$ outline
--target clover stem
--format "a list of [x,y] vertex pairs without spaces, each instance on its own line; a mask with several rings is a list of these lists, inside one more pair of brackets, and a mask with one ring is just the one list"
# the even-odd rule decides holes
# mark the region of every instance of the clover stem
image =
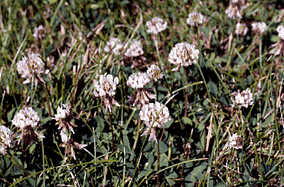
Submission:
[[163,64],[164,67],[166,65],[162,63],[162,62],[159,51],[158,44],[158,39],[156,35],[154,41],[155,42],[155,46],[157,51],[158,59],[159,57],[160,64]]
[[132,151],[133,150],[134,151],[136,147],[139,137],[139,132],[140,132],[139,128],[140,130],[141,119],[139,119],[138,122],[137,132],[135,140],[133,147]]
[[52,116],[51,113],[50,104],[47,90],[45,86],[44,82],[39,81],[42,83],[45,95],[48,109],[48,113],[50,117]]
[[[187,111],[188,101],[188,88],[185,88],[185,106],[184,117],[188,116],[187,115]],[[184,69],[185,81],[185,86],[188,85],[187,74],[186,70],[187,69],[183,68]]]
[[[159,145],[159,139],[157,142],[157,169],[159,172],[159,164],[160,160]],[[160,175],[158,172],[157,177],[157,186],[159,187],[160,185]]]
[[111,127],[112,141],[112,151],[114,151],[114,140],[113,127],[112,125],[110,112],[108,112],[109,119],[110,129]]

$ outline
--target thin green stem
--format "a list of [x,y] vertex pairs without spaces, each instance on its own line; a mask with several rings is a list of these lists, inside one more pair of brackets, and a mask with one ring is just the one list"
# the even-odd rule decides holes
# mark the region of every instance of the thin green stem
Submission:
[[162,63],[165,68],[165,65],[162,60],[160,56],[160,54],[158,44],[158,37],[157,36],[157,35],[153,37],[155,37],[154,41],[157,53],[157,55],[159,59],[161,65],[162,65]]
[[20,168],[27,176],[27,177],[31,177],[35,182],[36,180],[36,178],[32,176],[27,172],[29,171],[26,171],[22,165],[17,161],[13,155],[8,152],[8,153],[11,157],[12,159]]
[[41,141],[42,149],[42,156],[43,170],[43,186],[45,186],[45,181],[46,177],[45,172],[45,159],[44,161],[45,156],[44,151],[44,147],[43,140]]
[[137,145],[140,133],[139,134],[140,130],[141,120],[140,117],[138,121],[137,132],[134,144],[132,150],[134,151]]
[[[184,117],[188,116],[187,115],[187,111],[188,101],[188,88],[185,88],[185,98],[184,105],[185,103]],[[182,68],[184,69],[185,82],[185,86],[188,85],[187,75],[186,68]]]
[[[159,171],[160,156],[159,147],[159,139],[157,142],[157,171]],[[157,174],[157,186],[159,187],[160,185],[160,174]]]
[[39,81],[42,83],[42,87],[43,87],[46,99],[48,110],[49,117],[53,116],[52,115],[51,112],[49,99],[48,92],[44,83],[44,82]]
[[109,122],[111,130],[112,138],[112,151],[114,151],[114,138],[113,127],[112,123],[111,114],[112,113],[108,112]]

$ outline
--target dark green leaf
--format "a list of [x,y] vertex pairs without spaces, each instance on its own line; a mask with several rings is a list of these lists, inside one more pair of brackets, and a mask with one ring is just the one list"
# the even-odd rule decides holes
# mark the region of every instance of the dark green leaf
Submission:
[[173,122],[173,119],[170,119],[170,120],[166,122],[162,128],[166,128],[165,129],[170,127]]
[[159,149],[160,153],[164,153],[168,151],[168,147],[163,141],[159,141]]
[[174,76],[177,80],[181,80],[182,78],[180,72],[176,72],[175,71]]
[[204,170],[208,167],[205,165],[202,165],[195,167],[191,173],[193,175],[199,180],[201,180],[203,176]]
[[163,154],[160,154],[160,167],[166,166],[165,167],[169,166],[169,161],[167,155]]
[[192,120],[187,117],[182,117],[182,122],[183,120],[184,124],[187,124],[192,125]]
[[218,93],[218,89],[215,83],[211,81],[208,82],[208,86],[210,93],[211,93],[216,96]]
[[174,172],[172,173],[166,177],[166,179],[169,184],[170,185],[174,185],[176,182],[170,179],[174,179],[178,177],[178,175]]
[[125,150],[128,152],[130,152],[132,150],[130,144],[129,139],[127,135],[124,135],[123,138],[123,142],[127,149]]
[[145,176],[150,174],[152,170],[150,169],[145,169],[147,170],[143,170],[139,173],[137,181],[138,180],[139,180]]
[[145,152],[149,150],[152,146],[152,144],[149,140],[146,144],[146,145],[143,150]]
[[158,87],[158,91],[167,92],[169,91],[169,89],[164,87],[160,85]]
[[196,177],[193,175],[189,173],[185,178],[185,179],[184,183],[185,181],[185,186],[188,187],[193,187],[195,182],[196,182]]
[[148,167],[151,168],[151,167],[154,162],[154,156],[151,154],[149,152],[147,157],[148,159]]

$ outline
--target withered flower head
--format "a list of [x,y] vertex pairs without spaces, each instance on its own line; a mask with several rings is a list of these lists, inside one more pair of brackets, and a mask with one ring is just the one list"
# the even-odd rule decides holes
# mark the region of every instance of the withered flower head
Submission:
[[241,19],[242,19],[242,11],[250,5],[250,3],[248,3],[244,0],[231,0],[229,6],[225,11],[225,12],[229,18],[235,19],[237,17]]
[[141,136],[147,136],[149,133],[149,142],[151,140],[155,140],[157,143],[157,128],[153,127],[151,128],[149,127],[145,129]]
[[154,81],[155,82],[156,82],[163,77],[163,72],[162,74],[161,69],[156,65],[155,64],[151,65],[147,70],[147,73],[148,77]]
[[59,125],[58,129],[63,129],[61,130],[65,132],[67,131],[71,131],[74,135],[74,132],[73,127],[77,127],[77,125],[76,125],[71,121],[72,117],[70,114],[70,107],[66,104],[61,105],[63,106],[58,106],[57,110],[57,114],[55,114],[55,118],[54,118],[57,122],[56,121],[56,125]]
[[155,99],[156,99],[156,95],[153,94],[149,92],[150,90],[151,89],[139,88],[131,95],[130,99],[130,103],[135,106],[136,105],[141,106],[142,104],[142,106],[146,104],[148,104]]
[[191,26],[197,26],[201,25],[205,22],[207,21],[206,15],[205,17],[203,14],[196,12],[191,12],[193,13],[189,13],[187,20],[187,24],[189,24]]
[[104,49],[105,52],[112,52],[117,55],[120,55],[121,53],[124,49],[124,43],[122,42],[121,41],[119,38],[110,38],[110,39],[106,44],[105,48]]
[[149,76],[145,73],[137,72],[139,73],[134,73],[128,77],[127,85],[132,87],[133,88],[137,90],[132,94],[130,98],[130,102],[134,105],[139,105],[139,106],[147,104],[152,100],[156,98],[156,96],[155,95],[150,93],[149,90],[151,89],[147,89],[143,87],[148,84],[150,81],[150,80]]
[[45,39],[46,29],[41,25],[37,27],[36,26],[34,30],[33,37],[37,40],[42,40],[44,37]]
[[88,145],[86,144],[80,144],[76,142],[75,143],[73,139],[71,139],[71,134],[70,134],[67,132],[61,131],[60,136],[61,134],[61,139],[63,143],[60,144],[60,147],[64,147],[65,149],[64,153],[65,157],[66,158],[71,155],[74,159],[75,161],[76,159],[75,150],[73,149],[82,149]]
[[231,136],[230,137],[228,140],[228,146],[229,148],[240,149],[242,148],[243,140],[239,134],[238,136],[236,132],[235,134],[234,134]]

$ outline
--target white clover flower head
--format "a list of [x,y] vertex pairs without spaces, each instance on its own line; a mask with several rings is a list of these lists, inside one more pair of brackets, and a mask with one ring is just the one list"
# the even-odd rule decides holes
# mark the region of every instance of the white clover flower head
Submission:
[[57,110],[57,114],[55,114],[55,118],[53,118],[57,121],[59,121],[67,118],[68,116],[69,118],[70,112],[70,107],[66,104],[61,105],[63,106],[58,106]]
[[173,71],[177,71],[180,67],[181,66],[189,66],[193,64],[194,62],[196,65],[199,55],[199,50],[195,48],[196,47],[192,44],[189,44],[185,42],[181,42],[183,43],[177,43],[171,51],[168,58],[169,62],[175,65],[179,65],[177,67],[173,69]]
[[30,107],[26,107],[26,108],[21,109],[14,117],[12,121],[12,124],[21,129],[23,129],[28,126],[35,127],[37,126],[40,121],[40,118],[39,118],[37,113]]
[[13,142],[13,132],[8,128],[4,126],[0,126],[0,153],[4,155],[7,153],[7,148],[12,146]]
[[128,44],[130,45],[124,45],[129,47],[128,48],[126,51],[124,55],[127,57],[137,57],[144,54],[143,47],[141,41],[137,40],[133,40]]
[[103,98],[103,104],[106,109],[106,111],[108,111],[110,112],[113,105],[120,106],[119,104],[114,98],[116,87],[118,83],[118,77],[113,78],[113,76],[109,74],[105,73],[104,75],[100,75],[100,77],[99,81],[95,80],[94,82],[94,86],[95,88],[94,93],[95,97],[99,97]]
[[233,103],[232,105],[234,108],[236,103],[240,108],[243,107],[248,108],[248,106],[253,105],[253,95],[250,91],[248,87],[247,89],[241,92],[238,89],[238,92],[234,92],[231,94],[235,97],[230,99],[232,100]]
[[118,55],[123,51],[124,47],[124,45],[119,38],[110,38],[110,39],[106,44],[105,48],[104,49],[105,52],[112,52],[117,55]]
[[115,94],[116,87],[118,83],[118,77],[112,78],[114,77],[110,74],[105,73],[104,75],[100,75],[99,81],[95,80],[94,82],[94,86],[95,88],[94,93],[95,97],[107,97],[105,96],[113,97]]
[[[162,128],[166,122],[167,122],[171,119],[170,117],[168,108],[164,105],[159,103],[160,102],[154,102],[156,103],[151,103],[144,105],[139,113],[140,119],[144,121],[145,121],[146,126],[149,127]],[[153,123],[153,127],[152,125]]]
[[233,133],[233,135],[229,137],[228,142],[228,148],[240,149],[242,148],[242,144],[243,140],[239,134],[238,136],[236,132],[234,135]]
[[279,25],[276,29],[277,33],[278,31],[278,35],[283,41],[284,39],[284,29],[283,25]]
[[156,35],[160,32],[166,29],[167,27],[167,22],[162,19],[158,17],[154,17],[156,18],[153,18],[149,21],[146,22],[146,25],[148,28],[147,32],[150,33],[152,33]]
[[167,122],[171,119],[169,115],[169,111],[167,107],[164,105],[157,102],[153,103],[151,103],[144,105],[139,113],[140,119],[146,122],[145,123],[145,124],[147,127],[143,134],[140,136],[147,136],[149,133],[149,140],[154,139],[157,143],[157,139],[156,130],[157,132],[158,128],[162,128],[166,122]]
[[252,30],[260,35],[266,31],[267,29],[267,24],[264,22],[256,22],[251,24],[252,26]]
[[22,139],[24,143],[30,143],[39,139],[46,138],[38,132],[36,130],[37,126],[38,127],[40,120],[37,113],[30,107],[25,107],[25,108],[21,110],[17,113],[12,121],[12,124],[19,128],[20,128],[21,133],[18,137],[20,142],[21,138]]
[[191,26],[197,26],[201,25],[205,22],[207,21],[206,15],[205,17],[203,14],[196,12],[191,12],[193,13],[189,13],[187,20],[187,24],[189,24]]
[[34,77],[37,85],[38,79],[42,82],[44,82],[43,77],[42,79],[41,74],[47,74],[48,72],[49,71],[44,71],[44,64],[42,60],[40,55],[38,54],[33,53],[29,53],[27,58],[24,56],[17,64],[17,70],[19,74],[20,74],[22,78],[29,78],[23,83],[25,84],[29,83],[32,79]]
[[154,64],[152,64],[147,70],[147,72],[146,72],[149,78],[153,80],[155,82],[156,82],[163,77],[163,74],[158,66]]
[[40,40],[38,39],[42,40],[44,37],[45,39],[46,29],[41,25],[39,26],[34,28],[33,36],[36,40]]
[[148,73],[144,73],[138,72],[139,73],[134,73],[128,77],[127,84],[127,86],[130,86],[135,89],[142,88],[151,81],[148,75],[146,74]]
[[246,36],[244,35],[246,35],[248,31],[248,26],[247,28],[246,24],[238,23],[237,22],[236,27],[235,33],[238,35]]

